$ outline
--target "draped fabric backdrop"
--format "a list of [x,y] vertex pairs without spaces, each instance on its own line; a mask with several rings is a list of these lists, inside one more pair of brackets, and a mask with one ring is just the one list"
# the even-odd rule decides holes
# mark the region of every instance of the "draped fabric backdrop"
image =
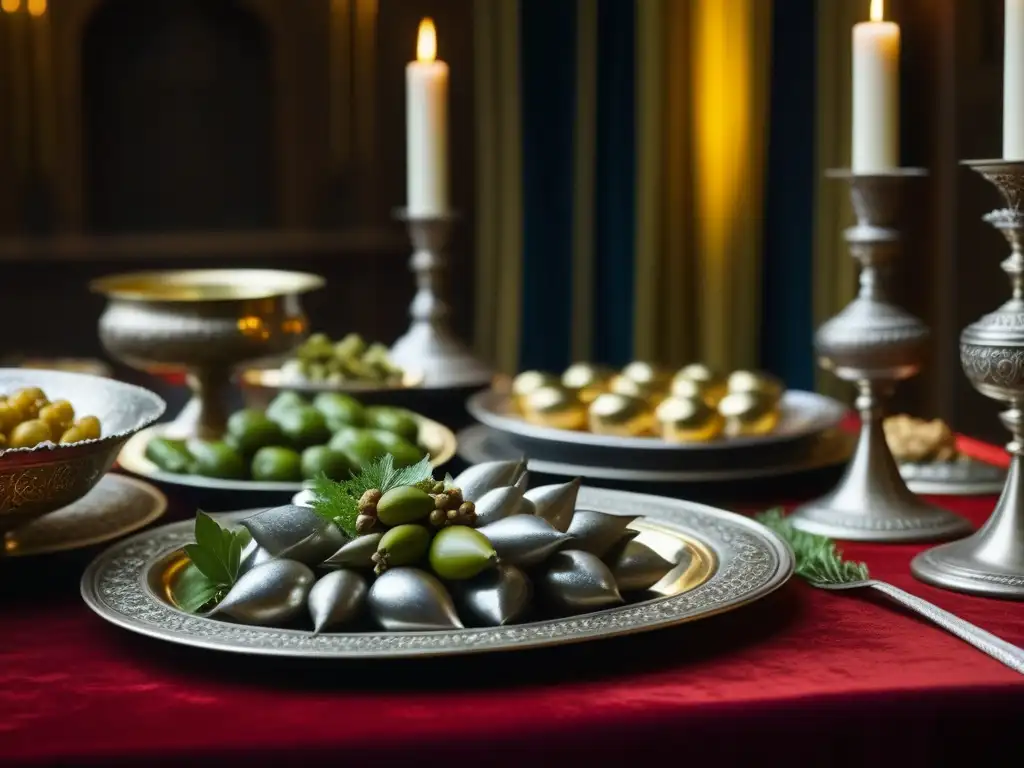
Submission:
[[783,377],[793,387],[811,388],[815,375],[810,343],[816,318],[831,313],[836,251],[822,245],[830,239],[841,246],[836,222],[814,222],[840,207],[825,207],[817,181],[818,167],[838,153],[819,117],[823,102],[836,103],[842,52],[830,51],[830,72],[817,82],[814,68],[828,57],[817,42],[841,0],[476,0],[479,217],[478,226],[477,345],[506,372],[535,368],[557,370],[578,359],[620,365],[636,358],[676,365],[699,359],[722,368],[761,366]]

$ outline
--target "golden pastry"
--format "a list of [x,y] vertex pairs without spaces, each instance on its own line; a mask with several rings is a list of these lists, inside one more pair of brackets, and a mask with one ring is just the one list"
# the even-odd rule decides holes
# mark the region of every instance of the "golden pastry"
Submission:
[[528,422],[543,426],[569,430],[585,429],[587,425],[587,409],[576,397],[574,393],[559,385],[552,385],[538,388],[526,396],[523,402],[523,415]]
[[776,401],[763,394],[752,392],[734,392],[725,396],[718,405],[718,411],[725,418],[724,433],[731,437],[764,435],[773,431],[778,424],[780,416]]
[[645,361],[634,361],[625,366],[621,371],[621,375],[653,391],[667,390],[670,382],[670,374],[659,367]]
[[660,404],[655,413],[662,439],[671,442],[705,442],[713,440],[722,433],[725,419],[718,411],[711,407],[700,397],[671,397]]
[[760,394],[777,401],[781,398],[784,388],[781,382],[773,376],[767,374],[744,370],[732,372],[727,381],[727,389],[729,393],[741,393],[746,392]]
[[588,410],[590,430],[596,434],[627,436],[639,436],[649,434],[653,427],[653,415],[647,402],[641,399],[618,393],[602,393],[591,403]]
[[647,385],[642,384],[619,373],[610,380],[608,389],[610,393],[623,395],[646,401],[651,408],[656,407],[659,402],[664,399],[667,393]]
[[517,375],[512,382],[511,389],[513,402],[521,412],[524,407],[526,398],[535,391],[543,387],[560,384],[558,378],[552,375],[538,371],[527,371]]
[[950,462],[959,458],[955,435],[946,423],[940,419],[927,421],[902,414],[886,418],[883,423],[886,440],[895,459],[899,462],[919,463],[924,462]]
[[704,393],[704,398],[711,406],[715,406],[727,392],[725,380],[722,376],[704,364],[694,363],[684,367],[677,372],[674,378],[674,382],[682,379],[689,380],[701,385]]
[[598,366],[587,363],[575,363],[565,370],[561,378],[562,385],[568,389],[575,390],[579,398],[583,403],[588,404],[593,401],[596,397],[607,389],[608,382],[614,374],[609,368]]

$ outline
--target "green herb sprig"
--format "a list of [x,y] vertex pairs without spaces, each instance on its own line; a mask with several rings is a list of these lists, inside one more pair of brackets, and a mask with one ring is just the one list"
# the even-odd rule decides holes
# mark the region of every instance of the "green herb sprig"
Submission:
[[833,540],[798,530],[786,519],[781,508],[775,508],[755,516],[756,520],[772,530],[788,542],[795,555],[795,573],[810,582],[816,584],[843,584],[867,580],[869,576],[868,568],[864,563],[845,560]]
[[173,588],[174,598],[179,607],[190,613],[198,612],[206,606],[218,603],[237,580],[241,563],[241,554],[252,538],[246,529],[231,530],[224,528],[203,511],[197,511],[194,532],[196,542],[185,546],[184,551],[190,561],[175,581]]
[[387,454],[367,466],[347,480],[339,482],[331,480],[322,474],[313,481],[314,498],[311,506],[316,513],[332,521],[351,538],[357,536],[356,521],[359,514],[358,501],[367,490],[377,489],[384,493],[398,486],[419,486],[429,491],[434,485],[433,472],[429,458],[425,457],[415,465],[404,467],[396,467],[392,456]]

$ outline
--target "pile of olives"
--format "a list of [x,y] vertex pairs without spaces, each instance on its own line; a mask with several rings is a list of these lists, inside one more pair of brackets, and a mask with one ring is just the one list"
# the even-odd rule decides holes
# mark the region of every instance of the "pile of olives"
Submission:
[[313,334],[296,350],[296,358],[287,362],[282,368],[283,375],[317,383],[342,384],[349,382],[382,383],[395,383],[402,381],[403,371],[389,360],[387,348],[378,343],[368,345],[358,334],[349,334],[335,344],[326,334]]
[[766,435],[777,427],[780,417],[780,404],[784,390],[782,383],[770,375],[749,371],[735,371],[725,377],[702,364],[692,364],[675,371],[644,362],[632,362],[619,371],[586,363],[577,363],[565,370],[561,376],[535,371],[522,372],[512,381],[512,405],[525,420],[539,425],[571,430],[587,430],[596,434],[659,437],[667,441],[681,443],[705,442],[725,437]]
[[341,393],[319,393],[311,403],[295,392],[281,392],[265,410],[243,409],[232,414],[228,420],[226,433],[220,441],[178,440],[162,437],[153,438],[147,445],[146,457],[165,472],[198,475],[220,479],[280,482],[296,482],[312,479],[322,473],[334,480],[344,480],[367,464],[390,452],[397,466],[412,466],[429,453],[418,444],[419,420],[416,414],[404,409],[384,406],[364,406],[354,398]]
[[51,401],[39,387],[28,387],[0,397],[0,450],[7,448],[31,448],[44,443],[70,444],[101,437],[102,428],[101,423],[97,417],[88,415],[77,418],[74,408],[70,402],[62,399]]

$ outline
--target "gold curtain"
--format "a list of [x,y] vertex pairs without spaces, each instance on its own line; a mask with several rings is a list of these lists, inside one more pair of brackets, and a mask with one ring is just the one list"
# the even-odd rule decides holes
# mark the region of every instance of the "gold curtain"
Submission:
[[477,193],[475,346],[479,356],[493,362],[498,371],[511,374],[518,368],[521,303],[522,246],[523,240],[521,132],[519,85],[519,33],[518,0],[474,0],[474,29]]
[[[856,294],[857,270],[843,239],[843,230],[854,221],[847,184],[824,178],[826,169],[848,167],[851,153],[852,87],[851,73],[852,47],[852,26],[867,17],[868,7],[866,0],[817,0],[817,29],[816,158],[813,275],[815,328],[843,308]],[[817,390],[846,400],[851,397],[850,387],[819,368],[816,372]]]
[[768,0],[645,0],[637,3],[636,138],[637,143],[634,356],[676,365],[698,359],[720,369],[756,366],[758,355],[760,272],[772,3]]

